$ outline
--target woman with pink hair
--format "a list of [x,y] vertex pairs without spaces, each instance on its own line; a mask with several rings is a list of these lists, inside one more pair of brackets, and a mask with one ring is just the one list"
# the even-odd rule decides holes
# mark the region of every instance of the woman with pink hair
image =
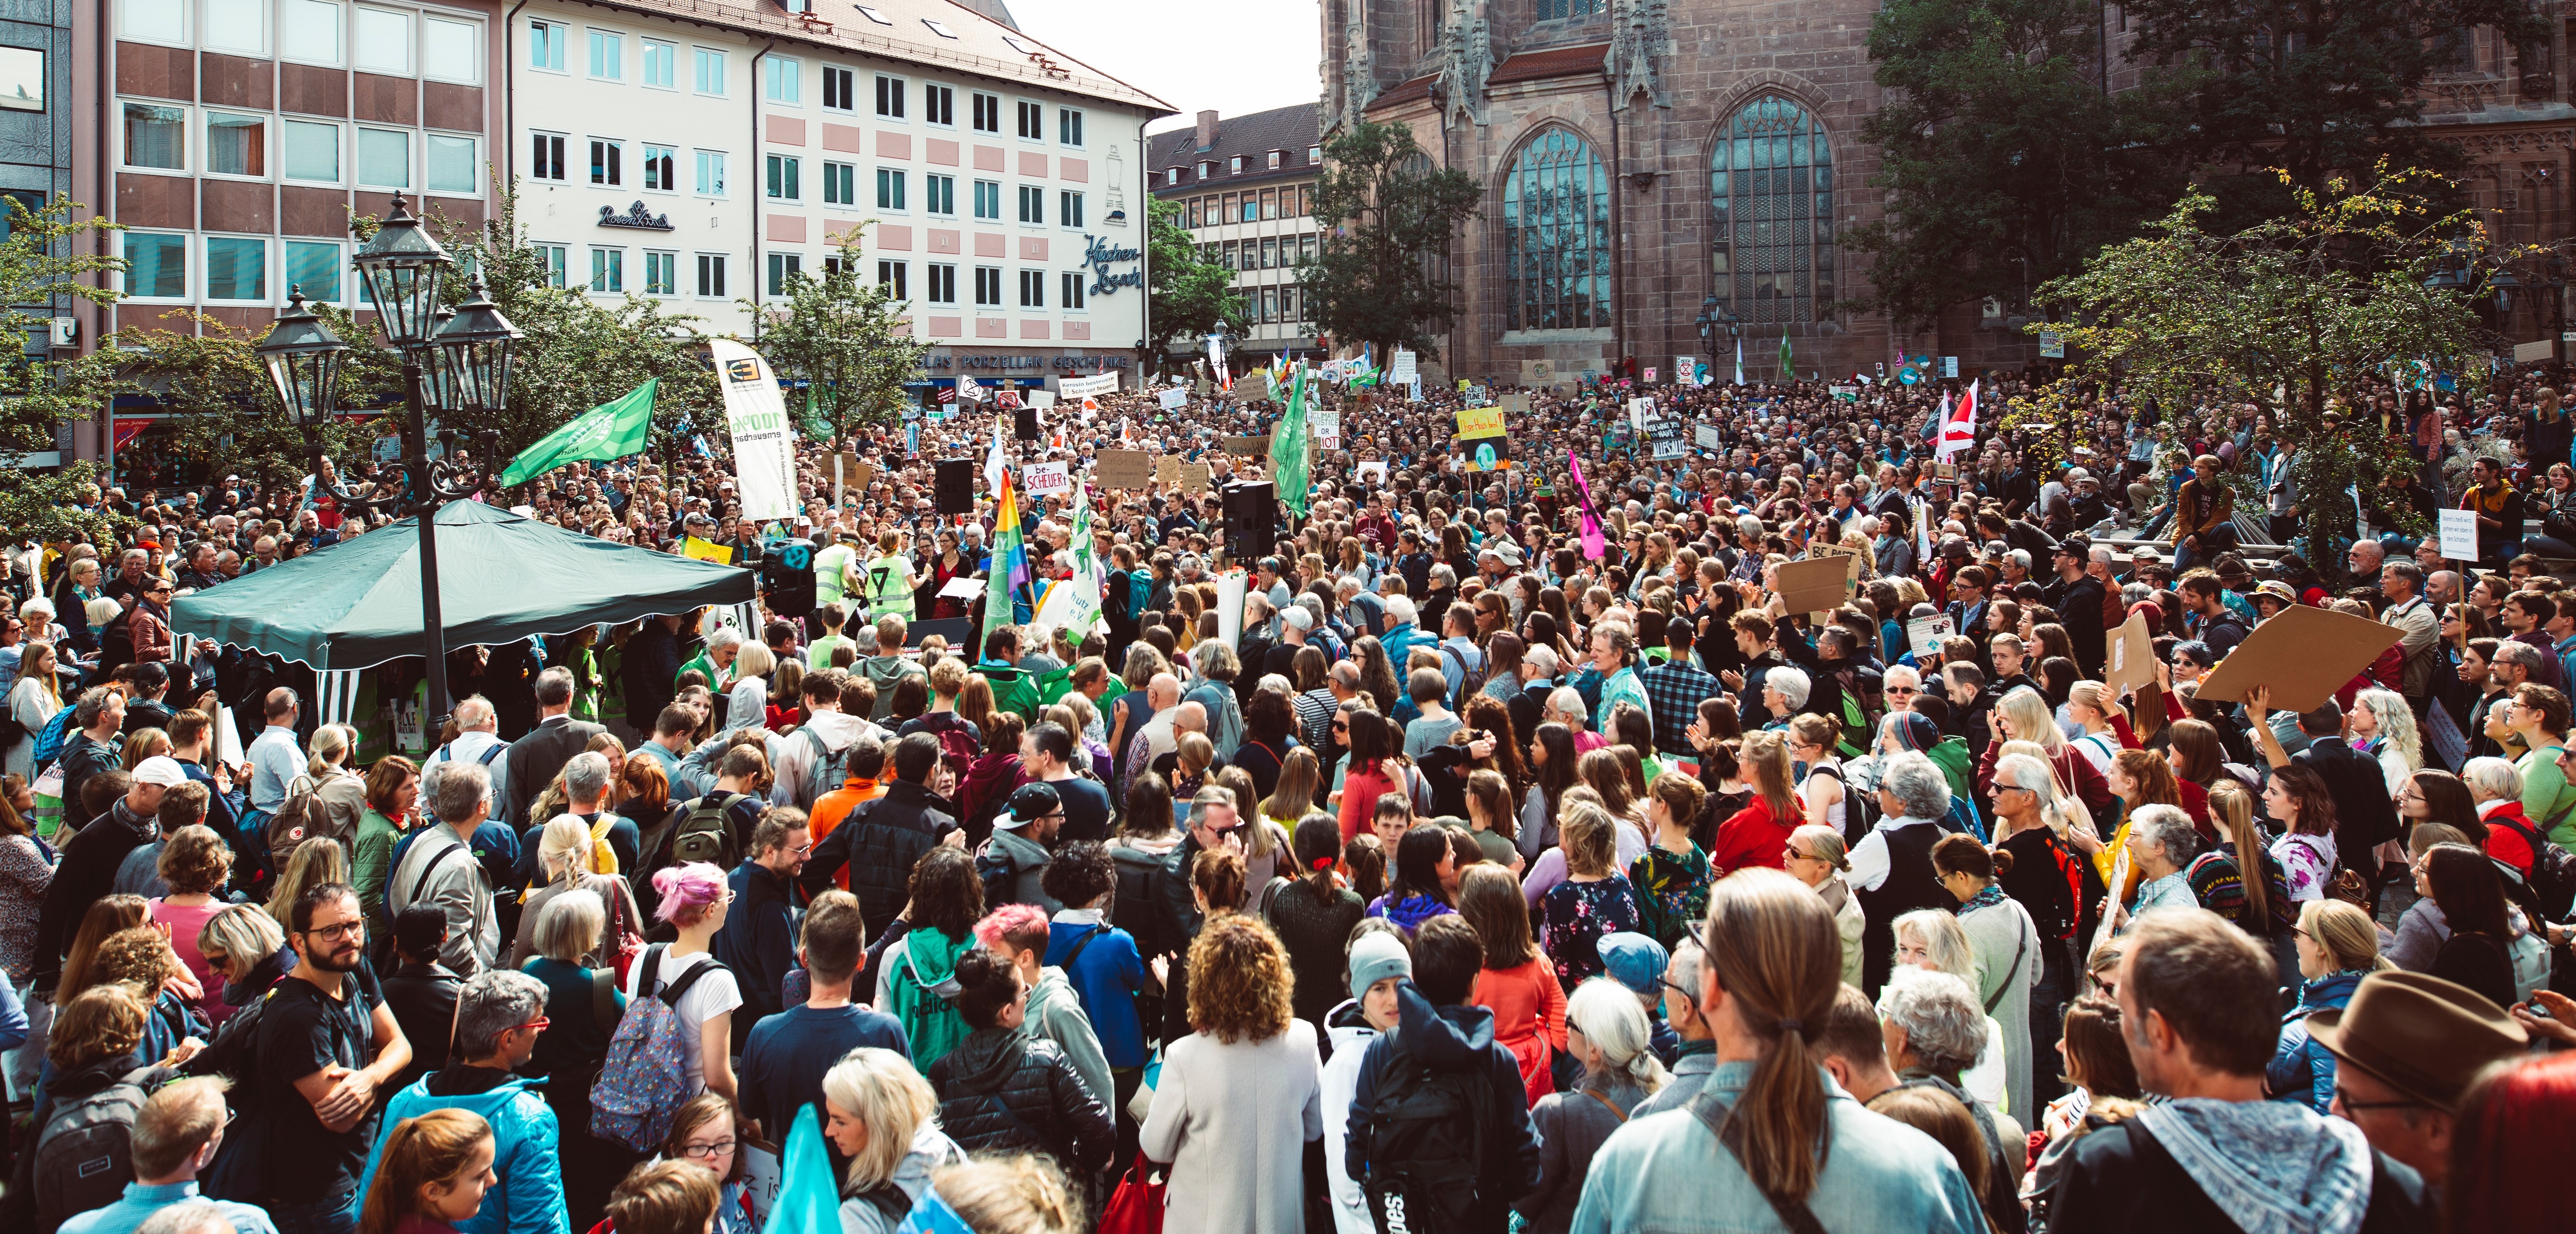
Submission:
[[672,1008],[684,1027],[682,1059],[689,1092],[712,1091],[738,1101],[737,1086],[728,1056],[731,1012],[744,1002],[734,974],[711,955],[711,939],[723,926],[732,896],[723,870],[711,863],[692,862],[659,870],[651,878],[659,899],[655,915],[678,929],[676,941],[650,946],[629,970],[626,993],[630,1001],[686,986]]

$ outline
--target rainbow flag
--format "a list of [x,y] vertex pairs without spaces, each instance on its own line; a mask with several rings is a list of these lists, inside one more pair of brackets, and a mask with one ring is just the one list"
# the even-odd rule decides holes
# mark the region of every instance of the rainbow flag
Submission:
[[[988,576],[985,617],[982,633],[985,637],[1005,625],[1013,624],[1016,594],[1033,579],[1022,531],[1020,513],[1010,469],[1006,463],[988,469],[988,477],[993,482],[996,514]],[[980,642],[969,654],[980,658],[982,647]]]

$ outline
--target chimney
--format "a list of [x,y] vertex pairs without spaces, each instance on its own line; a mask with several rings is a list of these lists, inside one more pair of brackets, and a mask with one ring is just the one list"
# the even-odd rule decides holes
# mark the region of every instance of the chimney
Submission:
[[1203,110],[1198,113],[1195,127],[1196,149],[1202,152],[1212,149],[1217,138],[1218,110]]

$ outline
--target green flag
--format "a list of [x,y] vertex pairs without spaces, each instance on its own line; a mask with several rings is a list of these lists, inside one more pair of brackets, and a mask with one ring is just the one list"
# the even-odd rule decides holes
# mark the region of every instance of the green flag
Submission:
[[1307,420],[1308,372],[1301,366],[1295,373],[1286,411],[1271,433],[1271,459],[1276,496],[1301,518],[1308,514],[1309,472],[1309,447]]
[[504,487],[516,485],[568,463],[614,459],[644,451],[658,379],[649,379],[629,394],[584,413],[514,457],[499,481]]
[[1790,337],[1784,329],[1779,351],[1779,361],[1783,381],[1794,379],[1793,351]]

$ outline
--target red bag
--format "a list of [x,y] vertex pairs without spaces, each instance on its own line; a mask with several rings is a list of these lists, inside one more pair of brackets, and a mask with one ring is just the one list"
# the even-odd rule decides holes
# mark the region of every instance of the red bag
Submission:
[[1122,1177],[1101,1212],[1098,1234],[1160,1234],[1164,1227],[1166,1196],[1166,1169],[1151,1162],[1140,1152],[1132,1166]]

